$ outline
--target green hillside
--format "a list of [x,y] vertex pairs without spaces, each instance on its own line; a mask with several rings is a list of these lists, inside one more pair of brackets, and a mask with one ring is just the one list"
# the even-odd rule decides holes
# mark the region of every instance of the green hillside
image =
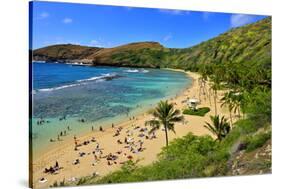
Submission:
[[223,63],[232,62],[236,63],[238,62],[244,64],[248,62],[253,62],[259,64],[261,63],[271,65],[271,18],[269,17],[265,19],[255,23],[244,26],[239,28],[235,28],[214,38],[209,40],[190,48],[177,50],[173,49],[170,49],[170,55],[175,57],[174,58],[173,66],[180,68],[186,68],[186,69],[194,67],[194,64]]

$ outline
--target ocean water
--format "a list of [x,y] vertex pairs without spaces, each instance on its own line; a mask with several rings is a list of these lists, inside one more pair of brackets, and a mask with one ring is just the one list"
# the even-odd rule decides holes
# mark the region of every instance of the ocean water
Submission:
[[[56,140],[58,135],[62,132],[66,131],[67,135],[59,138],[65,141],[74,137],[74,135],[79,136],[91,131],[92,127],[97,128],[101,126],[105,127],[118,122],[129,117],[148,110],[161,100],[170,98],[181,92],[183,89],[191,84],[191,79],[187,77],[184,73],[165,70],[153,69],[136,69],[132,68],[100,67],[74,66],[69,64],[49,63],[45,63],[33,62],[33,86],[32,95],[33,99],[32,108],[32,140],[34,153],[38,155],[50,149],[54,146],[59,144],[59,142],[50,142],[50,138]],[[43,124],[36,124],[41,119],[48,121]],[[79,119],[84,119],[85,123],[78,122]],[[59,120],[65,116],[66,120]],[[70,132],[67,127],[71,128]]]

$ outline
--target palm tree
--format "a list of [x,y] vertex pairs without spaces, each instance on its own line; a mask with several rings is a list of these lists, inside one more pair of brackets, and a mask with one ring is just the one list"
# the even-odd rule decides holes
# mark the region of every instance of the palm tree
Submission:
[[220,82],[221,84],[219,76],[216,74],[212,75],[212,79],[211,77],[212,83],[211,88],[214,92],[214,99],[215,111],[215,115],[217,115],[217,92],[220,88]]
[[206,125],[203,126],[206,128],[215,135],[217,136],[217,138],[216,140],[220,141],[229,133],[230,129],[231,129],[229,124],[224,116],[220,118],[217,114],[216,116],[210,116],[211,120],[213,125],[210,125],[212,124],[206,122]]
[[240,119],[240,114],[241,104],[243,100],[243,96],[241,92],[238,92],[233,94],[234,109],[234,113],[238,112],[238,115]]
[[225,93],[223,98],[221,100],[222,102],[221,107],[226,106],[228,107],[230,119],[231,126],[233,125],[232,116],[232,111],[235,105],[234,103],[233,96],[233,91],[231,91],[226,93]]
[[199,89],[199,99],[200,101],[201,92],[201,90],[204,96],[204,98],[206,98],[205,96],[207,93],[206,88],[206,84],[208,80],[208,70],[206,66],[205,65],[199,69],[199,72],[201,76],[200,77],[198,80],[200,88]]
[[153,128],[150,131],[150,133],[154,132],[155,130],[160,129],[160,127],[162,124],[165,130],[166,140],[166,146],[168,146],[168,130],[173,130],[171,131],[175,132],[174,128],[174,124],[175,122],[179,122],[183,120],[183,116],[179,116],[180,112],[179,110],[175,110],[173,104],[169,104],[168,101],[160,101],[157,106],[151,113],[154,117],[154,119],[152,120],[146,121],[145,125],[149,125]]

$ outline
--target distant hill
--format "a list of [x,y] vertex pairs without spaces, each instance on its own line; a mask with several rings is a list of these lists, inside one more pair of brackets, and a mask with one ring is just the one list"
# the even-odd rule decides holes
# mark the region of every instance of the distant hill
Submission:
[[201,64],[231,62],[240,62],[245,63],[249,61],[269,65],[271,65],[271,16],[255,23],[246,25],[238,28],[234,28],[216,37],[189,48],[178,49],[172,48],[167,48],[156,42],[144,42],[132,43],[112,48],[105,48],[91,47],[67,44],[50,46],[34,50],[33,53],[33,60],[55,61],[66,62],[80,62],[95,65],[122,66],[135,67],[149,67],[153,68],[166,67],[187,69],[191,69],[197,64]]
[[[148,57],[141,53],[143,51],[157,51],[162,52],[165,48],[157,42],[140,42],[138,43],[132,43],[112,48],[105,48],[91,47],[76,45],[69,44],[55,45],[44,47],[33,51],[33,60],[36,60],[53,62],[57,61],[62,62],[78,62],[96,65],[120,66],[145,67],[156,67],[150,62]],[[133,55],[142,57],[143,61],[140,61],[131,57],[135,56]],[[155,57],[150,57],[151,61]]]

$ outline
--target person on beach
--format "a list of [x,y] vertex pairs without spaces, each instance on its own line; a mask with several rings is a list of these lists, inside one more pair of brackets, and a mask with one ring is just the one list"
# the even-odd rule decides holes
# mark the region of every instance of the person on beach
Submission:
[[112,122],[112,128],[114,128],[114,124]]
[[96,150],[99,150],[99,143],[97,143],[96,148]]
[[60,135],[61,136],[63,136],[63,132],[61,130]]
[[56,168],[59,169],[59,164],[57,160],[55,164],[55,170]]
[[97,142],[96,141],[95,137],[92,137],[91,141],[93,142]]
[[99,129],[102,133],[103,131],[103,129],[101,125]]
[[67,126],[67,130],[70,131],[71,130],[69,126]]
[[92,131],[94,131],[94,127],[93,126],[91,127]]
[[98,159],[97,155],[95,153],[94,158],[96,162]]
[[143,143],[145,142],[141,141],[140,142],[140,147],[142,150]]
[[64,130],[64,136],[66,136],[66,130]]

